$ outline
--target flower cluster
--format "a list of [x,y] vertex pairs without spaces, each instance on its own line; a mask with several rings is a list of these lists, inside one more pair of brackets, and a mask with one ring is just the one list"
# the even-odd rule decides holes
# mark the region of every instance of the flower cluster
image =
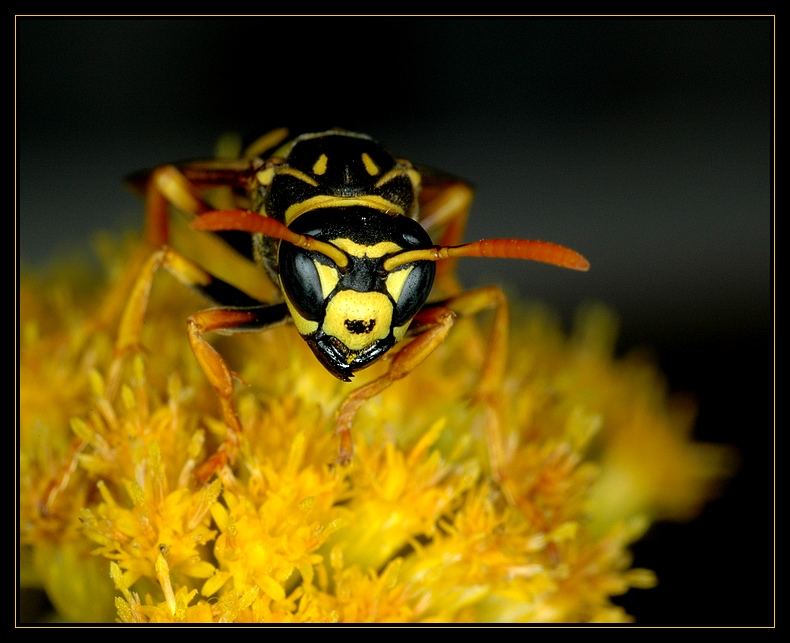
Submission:
[[[728,452],[720,447],[692,442],[693,410],[686,401],[671,397],[652,363],[638,356],[614,356],[615,323],[610,313],[594,307],[581,312],[569,337],[545,309],[514,305],[506,379],[496,398],[501,470],[493,474],[489,462],[491,404],[470,397],[486,346],[485,320],[459,320],[446,342],[414,372],[362,407],[354,423],[355,454],[349,467],[337,466],[332,416],[350,387],[327,374],[291,327],[216,339],[216,344],[242,382],[236,393],[244,432],[235,464],[204,484],[193,473],[226,432],[215,396],[191,354],[183,320],[206,304],[168,276],[157,277],[139,351],[127,357],[122,369],[111,369],[118,319],[144,251],[105,240],[104,279],[79,269],[27,276],[21,284],[20,451],[22,583],[44,588],[61,618],[80,621],[175,622],[622,622],[630,617],[610,599],[634,587],[648,588],[656,582],[651,571],[632,568],[628,548],[654,520],[692,517],[726,470]],[[383,371],[382,363],[357,377],[361,384]]]

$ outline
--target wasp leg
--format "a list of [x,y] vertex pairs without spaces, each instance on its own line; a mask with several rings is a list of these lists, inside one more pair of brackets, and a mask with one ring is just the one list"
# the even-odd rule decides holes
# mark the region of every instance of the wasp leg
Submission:
[[351,393],[342,403],[337,412],[336,430],[339,440],[339,462],[346,465],[351,459],[353,448],[350,432],[354,417],[363,403],[383,391],[394,382],[406,376],[443,342],[457,317],[473,315],[484,310],[494,308],[494,318],[485,359],[475,395],[489,410],[486,426],[486,437],[493,474],[497,480],[502,479],[503,454],[495,398],[502,381],[507,350],[508,312],[506,297],[500,288],[491,286],[467,291],[437,303],[425,306],[414,318],[409,332],[417,335],[393,359],[387,373]]
[[233,306],[256,306],[262,303],[226,282],[213,276],[171,248],[166,246],[154,251],[144,264],[136,280],[128,297],[128,301],[121,320],[116,346],[116,354],[120,355],[140,345],[140,335],[154,277],[159,268],[164,268],[184,284],[198,290],[211,299],[222,305]]
[[284,141],[288,137],[289,131],[285,128],[278,128],[270,131],[261,136],[251,143],[242,153],[242,158],[247,159],[251,159],[262,156],[267,152],[271,150]]
[[146,237],[153,246],[160,246],[166,244],[169,237],[168,208],[170,204],[188,213],[195,215],[213,209],[201,199],[197,186],[184,176],[182,172],[173,165],[165,165],[154,170],[146,186]]
[[[146,214],[145,235],[150,244],[157,247],[169,243],[169,205],[173,206],[190,215],[197,216],[218,209],[231,209],[242,204],[237,199],[234,189],[246,186],[251,176],[252,167],[247,160],[232,162],[225,161],[196,163],[179,167],[172,165],[161,166],[152,172],[146,183]],[[213,233],[247,260],[253,261],[253,247],[250,235],[234,231],[220,231]],[[214,190],[211,203],[204,199],[203,190]],[[233,167],[243,162],[245,167]]]
[[417,336],[393,357],[389,370],[383,375],[348,395],[342,403],[337,412],[336,430],[339,440],[339,449],[338,462],[345,465],[349,462],[353,453],[353,447],[350,431],[353,420],[360,406],[367,400],[383,391],[394,382],[404,377],[421,363],[438,346],[443,342],[453,324],[456,314],[452,309],[438,306],[419,312],[414,322],[419,328]]
[[[420,221],[429,233],[437,230],[441,231],[437,241],[437,245],[448,246],[459,245],[462,241],[473,197],[473,191],[470,185],[460,180],[446,181],[442,188],[431,190],[429,186],[424,192],[427,198],[421,205],[421,214]],[[444,293],[453,293],[460,292],[461,288],[454,274],[455,260],[451,259],[438,263],[436,270],[436,281]]]
[[218,303],[237,308],[219,309],[199,313],[189,318],[188,329],[190,343],[197,359],[210,382],[220,397],[224,419],[230,430],[228,441],[236,441],[241,427],[231,401],[231,373],[222,359],[202,337],[202,333],[217,330],[248,330],[265,328],[288,319],[286,304],[265,305],[231,285],[213,276],[171,248],[165,246],[154,252],[145,263],[129,295],[128,302],[122,316],[115,348],[115,357],[111,365],[107,381],[108,396],[112,397],[117,390],[125,357],[130,351],[140,346],[140,337],[154,276],[160,268],[164,268],[185,285],[193,287]]
[[81,438],[76,438],[71,441],[68,453],[59,469],[49,480],[40,496],[37,505],[39,516],[46,518],[51,518],[55,513],[57,501],[62,493],[68,486],[73,476],[77,470],[79,462],[79,457],[86,444]]
[[502,489],[506,496],[511,497],[505,485],[504,464],[504,453],[500,422],[501,415],[497,398],[503,381],[507,352],[509,317],[507,301],[503,291],[495,286],[488,286],[467,291],[433,305],[449,308],[462,317],[474,315],[485,310],[493,309],[494,316],[485,353],[485,357],[473,398],[483,405],[486,411],[485,434],[492,476]]
[[[145,182],[146,205],[146,236],[152,245],[159,246],[168,243],[169,232],[168,217],[168,206],[171,204],[183,211],[195,215],[214,209],[201,198],[200,188],[222,186],[229,188],[245,186],[252,170],[251,162],[255,157],[268,151],[282,142],[288,135],[288,129],[280,128],[271,131],[258,138],[243,151],[242,158],[238,161],[223,160],[195,162],[177,167],[173,165],[164,165],[154,170]],[[137,182],[136,177],[132,177],[133,184]]]
[[448,307],[461,317],[474,315],[485,310],[494,309],[494,317],[487,346],[485,359],[477,387],[477,395],[484,398],[494,395],[500,388],[503,377],[507,352],[507,340],[509,321],[507,301],[503,291],[499,287],[493,286],[487,286],[466,291],[447,299],[424,307],[429,310],[434,306],[441,306]]
[[237,451],[242,428],[233,399],[233,375],[224,359],[204,338],[205,333],[217,331],[235,332],[266,329],[288,320],[288,312],[285,303],[244,309],[222,308],[204,310],[190,316],[188,320],[188,338],[194,354],[211,385],[219,397],[224,421],[229,429],[223,442],[215,453],[204,462],[196,471],[196,477],[202,481],[207,480],[222,467],[234,461]]

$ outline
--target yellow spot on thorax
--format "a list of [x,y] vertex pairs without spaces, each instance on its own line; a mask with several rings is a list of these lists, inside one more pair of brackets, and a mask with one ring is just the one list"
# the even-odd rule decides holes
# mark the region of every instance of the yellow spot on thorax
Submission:
[[326,172],[327,166],[328,158],[326,154],[321,154],[314,164],[312,170],[315,175],[322,175]]
[[399,252],[402,248],[393,242],[387,241],[382,241],[372,245],[367,245],[359,244],[347,238],[337,238],[329,241],[331,243],[352,256],[359,257],[377,258],[389,254]]
[[372,159],[367,153],[363,152],[361,156],[365,168],[369,175],[374,176],[378,175],[380,172],[379,168]]

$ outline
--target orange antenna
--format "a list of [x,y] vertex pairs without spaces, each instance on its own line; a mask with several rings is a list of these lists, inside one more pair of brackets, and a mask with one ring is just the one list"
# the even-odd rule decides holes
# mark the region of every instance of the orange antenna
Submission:
[[314,251],[329,257],[339,268],[345,268],[349,262],[347,255],[335,246],[318,240],[313,237],[296,233],[280,222],[270,217],[246,210],[222,210],[207,212],[199,215],[191,224],[192,229],[207,231],[228,231],[233,230],[261,234],[265,236],[282,240],[309,251]]
[[544,241],[520,239],[486,239],[458,246],[435,246],[430,248],[406,251],[393,255],[383,263],[384,270],[391,271],[405,264],[420,261],[440,261],[446,259],[462,257],[480,257],[518,259],[536,261],[574,270],[587,271],[590,265],[587,259],[579,253],[562,245]]

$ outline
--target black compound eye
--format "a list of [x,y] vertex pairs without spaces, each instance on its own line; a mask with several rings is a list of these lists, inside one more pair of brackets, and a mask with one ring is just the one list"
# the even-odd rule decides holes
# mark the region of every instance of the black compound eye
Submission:
[[292,303],[303,317],[309,320],[319,321],[323,318],[324,304],[320,279],[315,264],[309,253],[302,251],[287,243],[281,243],[279,255],[279,272],[283,287]]
[[435,264],[431,262],[418,262],[413,265],[410,273],[405,281],[394,310],[393,325],[397,327],[405,323],[415,315],[423,305],[429,296],[433,284],[435,273]]

